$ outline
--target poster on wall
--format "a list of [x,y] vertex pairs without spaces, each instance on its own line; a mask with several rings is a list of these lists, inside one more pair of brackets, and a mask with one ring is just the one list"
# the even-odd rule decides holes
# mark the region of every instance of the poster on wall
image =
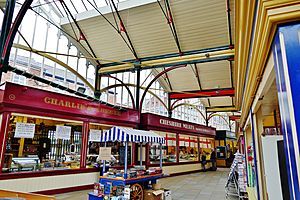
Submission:
[[98,142],[100,142],[101,132],[101,130],[90,129],[89,137],[89,141]]
[[184,142],[185,145],[183,146],[189,147],[190,145],[191,144],[187,141]]
[[35,129],[35,124],[30,123],[26,123],[16,122],[16,128],[14,137],[17,138],[32,138],[34,137]]
[[185,146],[185,142],[183,141],[179,141],[179,146]]
[[111,160],[111,147],[100,147],[99,156],[101,160]]
[[57,124],[56,129],[56,133],[55,138],[58,139],[70,140],[71,132],[71,127],[69,126],[58,126]]
[[176,146],[176,140],[170,139],[167,140],[168,146]]
[[195,147],[195,143],[193,142],[191,142],[190,145],[190,147]]

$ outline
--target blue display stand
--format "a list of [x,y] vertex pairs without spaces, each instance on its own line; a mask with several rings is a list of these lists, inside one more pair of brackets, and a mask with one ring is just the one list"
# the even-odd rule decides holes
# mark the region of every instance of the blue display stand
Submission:
[[162,174],[158,174],[160,175],[152,175],[139,177],[135,178],[125,179],[109,178],[105,177],[100,177],[100,178],[99,182],[104,185],[107,183],[111,183],[113,187],[114,186],[117,186],[122,185],[122,186],[135,184],[136,183],[140,183],[151,182],[151,184],[155,184],[157,180],[158,179],[162,177]]
[[[162,171],[162,144],[165,143],[165,138],[150,131],[139,130],[120,127],[113,127],[108,130],[101,135],[100,142],[105,142],[106,147],[106,142],[111,141],[117,141],[125,143],[124,152],[124,162],[124,173],[123,177],[119,178],[112,178],[100,176],[99,184],[104,185],[104,195],[109,195],[111,191],[111,187],[116,186],[124,186],[128,185],[136,189],[129,191],[131,196],[133,193],[134,198],[141,197],[142,199],[143,193],[143,189],[148,187],[149,183],[154,184],[156,183],[156,180],[162,177],[162,174],[149,175],[132,178],[128,178],[128,164],[130,153],[128,156],[128,143],[131,142],[140,144],[140,166],[142,166],[142,154],[143,144],[151,142],[152,143],[158,143],[160,146],[160,168]],[[104,198],[96,196],[92,193],[89,193],[89,200],[97,200]],[[105,165],[105,161],[103,161],[103,165]]]
[[95,195],[91,192],[89,193],[88,194],[88,200],[103,200],[103,197],[99,197]]

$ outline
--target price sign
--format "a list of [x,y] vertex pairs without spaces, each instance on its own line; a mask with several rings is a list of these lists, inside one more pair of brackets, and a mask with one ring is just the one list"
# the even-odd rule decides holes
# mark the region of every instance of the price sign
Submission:
[[191,142],[190,145],[190,147],[195,147],[195,143],[193,142]]
[[71,132],[71,127],[69,126],[56,126],[56,133],[55,138],[58,139],[70,140]]
[[179,146],[185,146],[185,142],[183,141],[179,141]]
[[89,141],[100,142],[101,132],[101,130],[90,129],[89,137]]
[[99,155],[101,160],[111,160],[111,147],[100,147]]
[[14,137],[17,138],[32,138],[34,137],[35,129],[35,124],[29,123],[23,123],[17,122],[16,124],[16,128]]

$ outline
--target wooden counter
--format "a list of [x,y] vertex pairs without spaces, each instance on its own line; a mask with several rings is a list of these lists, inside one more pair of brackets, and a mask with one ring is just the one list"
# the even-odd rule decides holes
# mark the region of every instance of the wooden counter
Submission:
[[48,196],[35,194],[30,193],[18,192],[4,190],[0,190],[0,198],[24,198],[30,200],[56,200],[56,198],[52,196]]

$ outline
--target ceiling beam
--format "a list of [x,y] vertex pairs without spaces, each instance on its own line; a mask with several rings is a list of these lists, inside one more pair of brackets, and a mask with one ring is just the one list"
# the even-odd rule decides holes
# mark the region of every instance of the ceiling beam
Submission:
[[123,107],[110,104],[111,103],[104,102],[99,99],[85,94],[77,91],[65,86],[59,84],[55,82],[49,80],[45,78],[27,72],[11,66],[9,64],[8,69],[8,71],[11,71],[19,75],[21,75],[29,79],[35,80],[37,81],[61,90],[64,91],[66,91],[77,96],[83,97],[89,100],[91,100],[100,104],[104,104],[111,107],[117,108],[121,111],[125,111],[128,109]]
[[226,0],[226,8],[227,6],[226,10],[227,14],[228,28],[228,34],[230,46],[233,46],[232,36],[231,25],[231,21],[230,10],[231,12],[230,5],[230,0]]
[[231,115],[233,116],[229,116],[229,120],[234,121],[240,120],[241,115]]
[[[171,91],[173,90],[170,80],[167,73],[165,74],[166,78],[166,79],[168,83],[169,87]],[[163,70],[166,70],[164,67]]]
[[230,106],[219,106],[215,107],[209,107],[207,108],[207,112],[231,112],[238,111],[236,107]]
[[197,78],[198,86],[199,84],[199,89],[202,90],[200,78],[199,71],[196,63],[194,63],[195,70],[195,74]]
[[165,0],[165,4],[166,4],[169,16],[169,24],[170,22],[172,26],[172,30],[174,34],[174,37],[176,44],[178,48],[179,53],[182,54],[182,50],[180,46],[179,40],[175,26],[174,19],[172,15],[172,12],[170,6],[169,0]]
[[135,59],[135,63],[137,59],[138,61],[139,59],[137,53],[129,36],[127,30],[118,10],[118,9],[113,0],[111,0],[111,2],[115,10],[117,15],[120,22],[120,27],[121,25],[126,36],[132,50],[132,52],[136,60]]
[[[127,10],[141,6],[144,6],[153,3],[154,3],[158,0],[131,0],[127,1],[116,1],[117,4],[118,2],[118,8],[119,12]],[[95,17],[97,17],[99,16],[97,11],[93,10],[89,10],[89,11],[76,14],[76,18],[78,22],[81,21]],[[99,4],[95,6],[93,2],[93,5],[96,7],[97,7],[100,12],[104,15],[108,15],[112,12],[108,4],[107,5],[107,1],[104,2],[106,2],[106,6],[102,6]],[[67,18],[65,17],[61,19],[61,25],[69,24],[69,22]],[[102,1],[98,0],[93,1],[94,2],[101,3],[101,2]],[[88,0],[91,2],[92,2],[92,1]]]
[[212,97],[229,96],[234,96],[235,92],[236,91],[232,88],[228,88],[224,89],[220,89],[208,90],[194,91],[180,92],[170,93],[170,99],[180,99],[197,98],[203,98]]
[[234,51],[228,50],[224,50],[226,51],[218,52],[214,52],[214,54],[208,55],[209,56],[200,54],[189,56],[179,56],[178,58],[164,59],[159,60],[155,61],[142,62],[141,64],[137,64],[131,63],[121,64],[117,66],[111,67],[101,68],[98,73],[109,73],[107,74],[113,73],[117,73],[129,71],[134,71],[138,68],[142,70],[157,68],[171,67],[174,66],[181,65],[185,65],[197,63],[213,62],[215,61],[228,60],[233,58],[234,56]]
[[179,41],[177,33],[175,26],[174,21],[171,10],[169,0],[165,0],[166,13],[162,6],[159,0],[157,0],[157,2],[159,5],[163,14],[164,14],[166,21],[167,19],[167,24],[168,24],[171,31],[177,47],[180,54],[182,54],[182,52]]
[[[206,53],[211,53],[213,52],[226,50],[233,49],[229,46],[228,45],[224,46],[221,46],[209,48],[195,50],[182,52],[182,54],[178,53],[172,53],[159,55],[146,57],[142,58],[140,56],[139,61],[143,62],[148,61],[152,61],[157,60],[170,58],[179,57],[184,55],[185,56],[197,54]],[[137,61],[134,59],[130,59],[128,60],[124,60],[120,62],[105,63],[100,66],[103,68],[108,67],[117,66],[124,63],[134,63]]]
[[[96,58],[97,57],[87,38],[85,34],[83,32],[77,21],[73,15],[72,14],[68,7],[64,1],[60,1],[60,2],[62,6],[65,10],[66,11],[66,15],[68,15],[69,14],[78,30],[79,30],[80,36],[85,42],[94,58]],[[100,60],[96,60],[96,61],[99,67],[101,65],[99,61]],[[77,37],[78,43],[80,38],[78,38]],[[71,25],[71,20],[70,23]]]

